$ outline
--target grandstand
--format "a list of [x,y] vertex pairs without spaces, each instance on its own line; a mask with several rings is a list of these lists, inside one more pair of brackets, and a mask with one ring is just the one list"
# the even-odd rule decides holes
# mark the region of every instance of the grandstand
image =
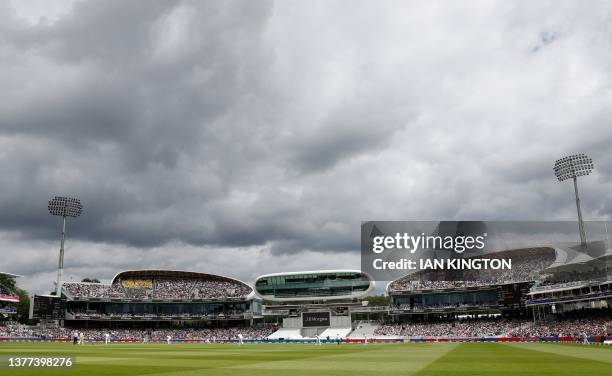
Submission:
[[499,251],[477,256],[483,259],[504,259],[512,261],[512,270],[502,269],[455,271],[456,275],[452,275],[449,271],[421,271],[408,275],[390,283],[386,289],[390,292],[425,290],[453,289],[463,287],[468,288],[482,286],[500,285],[512,283],[531,282],[538,280],[541,272],[554,263],[556,258],[556,250],[549,247],[540,247]]
[[418,338],[445,338],[494,337],[508,336],[512,331],[522,327],[526,324],[527,320],[508,320],[500,318],[468,319],[414,322],[396,323],[387,323],[380,326],[375,330],[375,336]]
[[573,336],[579,338],[586,336],[604,336],[612,332],[611,309],[612,284],[609,275],[610,253],[598,251],[598,258],[577,250],[545,247],[498,251],[480,257],[512,258],[512,272],[501,270],[466,272],[456,276],[457,280],[443,280],[437,271],[419,271],[387,284],[387,291],[391,298],[389,319],[375,329],[375,336],[385,337],[424,338],[497,337],[501,336],[518,337]]
[[576,312],[587,312],[600,309],[609,309],[612,305],[612,251],[603,246],[601,241],[589,244],[587,253],[575,248],[556,249],[557,258],[551,266],[542,272],[542,278],[533,285],[527,295],[526,305],[531,308],[535,319],[539,321],[546,321],[560,316],[572,315]]
[[[498,252],[486,256],[512,258],[514,273],[482,273],[478,275],[463,274],[464,280],[450,281],[438,280],[435,272],[418,272],[388,283],[389,306],[370,307],[364,299],[374,290],[374,282],[367,274],[357,270],[329,270],[268,274],[257,277],[253,288],[238,280],[220,275],[170,270],[131,270],[118,273],[108,284],[64,282],[61,296],[36,296],[32,303],[32,317],[40,319],[41,325],[30,327],[8,323],[0,326],[0,337],[67,340],[74,331],[82,332],[88,341],[101,341],[107,332],[114,341],[165,341],[168,336],[177,341],[198,341],[213,342],[236,341],[238,337],[259,341],[312,341],[314,337],[332,340],[362,341],[366,339],[383,341],[502,339],[583,338],[599,341],[612,333],[611,286],[609,274],[600,270],[610,259],[606,253],[592,258],[572,254],[571,250],[537,247]],[[568,282],[567,277],[579,278]]]
[[59,340],[70,340],[74,332],[83,333],[86,342],[100,342],[104,341],[105,334],[109,334],[112,341],[121,342],[166,342],[168,335],[175,341],[185,341],[220,342],[235,341],[240,333],[246,339],[264,339],[276,330],[276,326],[241,326],[194,328],[185,327],[181,328],[172,327],[164,328],[85,328],[53,327],[43,328],[39,327],[31,328],[21,325],[9,325],[0,328],[0,338],[4,337]]
[[[34,300],[33,318],[51,319],[69,327],[92,327],[101,326],[115,328],[136,327],[172,327],[180,320],[182,326],[186,323],[205,321],[207,325],[226,326],[249,326],[253,324],[253,319],[261,316],[261,305],[259,299],[253,299],[253,289],[243,282],[228,277],[210,274],[182,271],[160,270],[132,270],[118,273],[109,284],[64,282],[62,286],[62,298],[37,296]],[[37,304],[45,300],[50,302],[47,304]],[[54,314],[48,312],[55,309]]]
[[396,321],[411,321],[419,318],[412,317],[426,315],[433,318],[444,319],[454,318],[460,315],[494,315],[525,316],[526,296],[531,285],[540,278],[540,273],[555,262],[555,249],[547,247],[540,247],[500,251],[488,254],[480,257],[511,259],[512,263],[512,270],[467,271],[458,276],[456,280],[440,280],[438,271],[420,271],[406,276],[388,284],[387,291],[391,298],[391,314]]
[[156,270],[135,270],[122,272],[116,275],[109,285],[83,282],[79,283],[65,282],[62,286],[62,293],[70,299],[75,300],[114,300],[137,301],[171,300],[176,301],[186,300],[193,301],[225,300],[230,299],[246,299],[253,290],[245,283],[226,277],[208,274],[180,271]]

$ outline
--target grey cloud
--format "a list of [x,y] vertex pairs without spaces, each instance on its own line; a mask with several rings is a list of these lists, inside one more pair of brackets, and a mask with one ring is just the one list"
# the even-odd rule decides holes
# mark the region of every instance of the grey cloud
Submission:
[[[590,7],[544,1],[537,4],[494,2],[485,7],[463,4],[441,6],[429,1],[390,4],[358,3],[213,2],[83,1],[51,23],[25,23],[10,11],[0,12],[0,84],[9,94],[0,103],[0,172],[4,178],[0,199],[0,234],[17,234],[23,247],[33,246],[51,260],[28,266],[36,258],[32,252],[16,256],[16,270],[46,279],[54,265],[59,222],[46,214],[46,201],[55,194],[77,195],[86,206],[83,216],[69,223],[69,244],[80,245],[71,252],[75,276],[92,267],[85,256],[108,246],[116,262],[94,270],[106,278],[114,269],[152,265],[191,268],[190,260],[212,258],[211,252],[268,254],[266,269],[301,266],[284,257],[297,257],[305,268],[325,265],[324,260],[310,260],[304,255],[347,255],[358,251],[359,225],[362,220],[484,219],[574,219],[571,186],[557,183],[551,171],[553,160],[567,153],[588,152],[595,158],[596,173],[580,182],[586,219],[610,219],[612,160],[609,154],[611,85],[609,4],[594,1]],[[178,261],[164,260],[161,253],[174,251]],[[17,241],[0,244],[0,252],[7,252]],[[252,279],[252,272],[242,268],[239,276]],[[216,261],[216,268],[229,267],[229,262]],[[532,47],[545,44],[535,54]]]

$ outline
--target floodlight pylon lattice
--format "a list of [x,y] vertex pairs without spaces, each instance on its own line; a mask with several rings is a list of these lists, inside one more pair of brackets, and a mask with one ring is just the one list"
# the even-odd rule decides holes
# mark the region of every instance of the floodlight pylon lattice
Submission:
[[593,160],[585,154],[575,154],[556,160],[553,168],[555,175],[559,181],[564,181],[568,179],[573,179],[579,226],[579,231],[582,249],[586,249],[586,235],[581,211],[577,180],[578,176],[585,176],[590,174],[594,167]]
[[60,250],[58,265],[58,270],[56,288],[56,294],[59,298],[61,295],[61,282],[64,265],[64,247],[66,231],[66,218],[69,217],[75,218],[81,215],[83,207],[79,199],[78,198],[56,196],[48,202],[48,206],[49,214],[62,217],[62,226]]

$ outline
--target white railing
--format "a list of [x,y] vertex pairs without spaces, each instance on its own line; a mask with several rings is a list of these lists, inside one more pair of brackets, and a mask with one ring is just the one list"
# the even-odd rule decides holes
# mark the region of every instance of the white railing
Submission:
[[582,281],[574,281],[548,285],[533,286],[531,289],[531,292],[544,292],[549,290],[553,290],[569,288],[593,285],[599,284],[605,281],[603,280],[586,280]]

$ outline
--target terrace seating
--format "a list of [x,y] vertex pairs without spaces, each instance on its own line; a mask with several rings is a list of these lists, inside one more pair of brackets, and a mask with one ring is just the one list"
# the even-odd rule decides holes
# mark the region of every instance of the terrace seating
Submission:
[[230,281],[169,278],[154,278],[150,280],[125,280],[116,282],[111,285],[95,283],[81,283],[67,282],[62,285],[69,297],[78,298],[149,300],[151,299],[164,300],[209,299],[238,298],[246,297],[251,291],[250,287],[238,282]]
[[352,330],[352,328],[348,327],[350,328],[328,328],[323,331],[320,335],[321,338],[325,338],[329,337],[330,339],[341,338],[346,338]]
[[464,288],[504,284],[507,283],[533,281],[537,280],[541,271],[545,269],[553,263],[555,258],[554,252],[543,249],[525,249],[521,250],[512,250],[488,254],[481,257],[486,258],[510,258],[512,261],[512,270],[470,270],[464,271],[462,275],[458,275],[457,278],[449,278],[445,275],[446,280],[441,280],[435,271],[421,271],[407,276],[391,283],[389,287],[390,291],[407,291],[420,290],[443,289]]
[[266,338],[271,339],[299,339],[303,338],[303,337],[301,333],[301,329],[291,328],[281,328],[271,334]]
[[46,328],[28,327],[21,325],[11,325],[7,326],[0,326],[0,338],[71,338],[73,331],[82,332],[86,341],[103,340],[106,333],[110,334],[112,340],[117,341],[130,340],[143,341],[147,338],[153,341],[165,341],[168,335],[174,340],[189,340],[214,341],[237,340],[239,333],[245,339],[261,339],[266,337],[276,330],[276,326],[252,327],[203,328],[142,329],[89,329],[81,328],[77,329],[63,328]]
[[472,320],[459,320],[439,322],[397,323],[386,323],[379,326],[374,333],[374,337],[409,337],[414,338],[437,337],[497,337],[508,334],[517,328],[522,327],[528,321],[522,320],[478,319]]

